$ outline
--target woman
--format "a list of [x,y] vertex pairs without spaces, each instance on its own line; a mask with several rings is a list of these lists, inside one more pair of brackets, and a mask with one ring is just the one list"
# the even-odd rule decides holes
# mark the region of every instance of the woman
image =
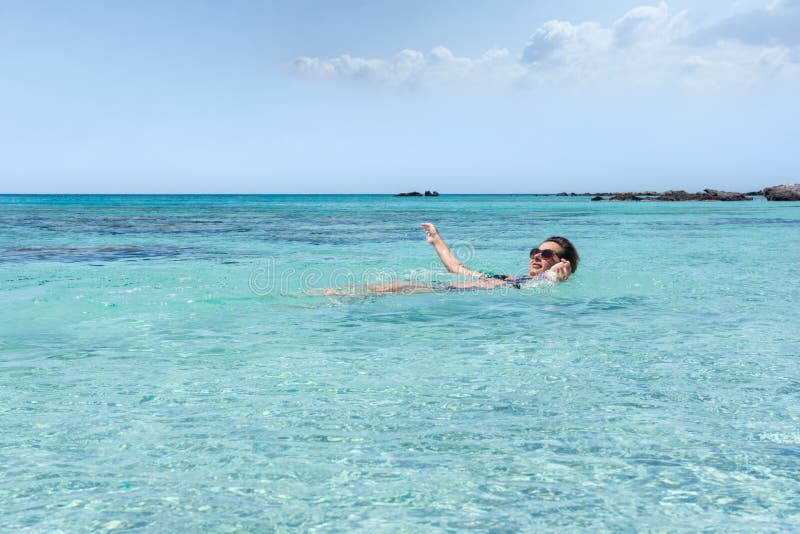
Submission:
[[435,225],[427,222],[421,224],[426,232],[427,241],[433,245],[440,259],[449,272],[475,278],[475,280],[460,280],[439,287],[424,283],[395,280],[386,283],[355,286],[348,290],[324,289],[323,294],[330,295],[373,294],[420,293],[442,291],[454,291],[472,289],[492,289],[507,287],[521,288],[521,284],[534,279],[545,279],[557,282],[565,281],[578,269],[579,255],[573,244],[566,238],[555,236],[548,238],[538,247],[531,250],[527,276],[518,277],[473,270],[458,260],[441,237]]
[[471,269],[457,259],[441,237],[435,225],[426,222],[421,225],[426,231],[427,241],[433,245],[440,259],[449,272],[481,279],[486,282],[482,285],[467,282],[455,287],[468,288],[480,288],[486,286],[492,288],[507,283],[519,288],[520,284],[538,277],[558,282],[567,280],[577,269],[579,261],[579,255],[573,244],[568,239],[558,236],[554,236],[547,239],[538,247],[531,250],[528,276],[518,277],[483,272]]

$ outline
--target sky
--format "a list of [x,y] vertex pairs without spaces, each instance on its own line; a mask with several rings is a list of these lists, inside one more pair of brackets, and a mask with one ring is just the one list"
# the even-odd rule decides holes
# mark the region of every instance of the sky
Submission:
[[0,193],[391,193],[429,189],[447,193],[506,193],[591,192],[713,188],[744,192],[782,183],[800,183],[800,98],[800,0],[619,1],[426,0],[258,1],[90,1],[0,0]]

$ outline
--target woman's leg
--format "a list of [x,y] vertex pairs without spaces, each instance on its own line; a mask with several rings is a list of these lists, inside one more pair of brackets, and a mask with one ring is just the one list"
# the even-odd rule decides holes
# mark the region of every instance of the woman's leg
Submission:
[[413,282],[398,280],[391,280],[393,281],[373,284],[356,285],[343,288],[325,288],[321,290],[322,295],[329,296],[370,295],[405,294],[424,293],[428,293],[436,291],[431,285],[418,282]]

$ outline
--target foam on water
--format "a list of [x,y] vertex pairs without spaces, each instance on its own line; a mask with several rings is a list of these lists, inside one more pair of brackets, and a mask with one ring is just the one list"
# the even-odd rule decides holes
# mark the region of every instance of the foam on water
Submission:
[[[0,196],[0,413],[0,523],[6,530],[67,531],[140,527],[149,531],[267,529],[453,530],[726,528],[789,530],[800,520],[799,366],[800,208],[797,203],[591,203],[588,199],[509,196],[443,196],[436,198],[320,197],[26,197]],[[526,270],[528,249],[553,233],[573,239],[583,258],[577,274],[567,284],[514,290],[361,297],[326,297],[307,289],[397,279],[450,281],[418,225],[430,219],[472,267],[518,275]]]

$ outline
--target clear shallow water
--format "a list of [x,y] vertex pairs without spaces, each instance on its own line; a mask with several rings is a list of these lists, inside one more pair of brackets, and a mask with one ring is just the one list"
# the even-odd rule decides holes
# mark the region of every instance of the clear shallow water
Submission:
[[[586,198],[511,196],[443,196],[435,199],[374,196],[262,197],[0,196],[0,525],[5,529],[84,531],[96,529],[189,530],[351,529],[400,531],[638,528],[787,530],[800,523],[800,311],[800,203],[592,203]],[[524,272],[529,248],[553,233],[571,237],[583,256],[579,271],[566,284],[521,290],[359,298],[310,295],[304,289],[391,278],[449,280],[418,224],[429,219],[474,267],[512,273]]]

